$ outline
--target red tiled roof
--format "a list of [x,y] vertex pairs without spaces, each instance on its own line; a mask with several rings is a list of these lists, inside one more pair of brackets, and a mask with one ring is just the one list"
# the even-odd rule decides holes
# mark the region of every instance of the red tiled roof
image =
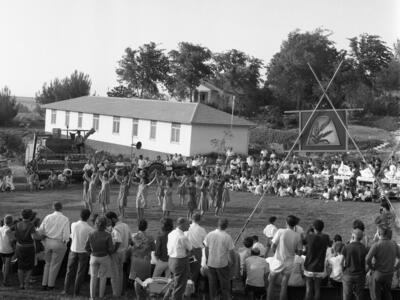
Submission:
[[[97,96],[85,96],[51,103],[43,106],[43,108],[86,113],[115,116],[133,118],[171,122],[190,124],[202,124],[227,125],[231,125],[231,115],[219,110],[200,103],[187,103],[145,99],[133,98],[101,97]],[[234,116],[233,121],[233,126],[241,126],[250,127],[256,124],[241,118]]]

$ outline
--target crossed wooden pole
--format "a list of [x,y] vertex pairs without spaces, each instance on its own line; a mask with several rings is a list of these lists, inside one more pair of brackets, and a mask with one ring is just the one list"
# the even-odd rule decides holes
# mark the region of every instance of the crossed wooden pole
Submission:
[[[343,63],[343,59],[339,64],[325,89],[321,82],[313,69],[309,63],[307,64],[314,76],[322,92],[318,102],[304,126],[300,131],[300,132],[294,143],[275,173],[249,216],[246,220],[245,223],[239,232],[234,241],[235,245],[237,243],[259,207],[262,203],[265,197],[266,193],[269,189],[272,182],[276,180],[286,162],[294,150],[303,134],[313,117],[318,108],[322,102],[325,97],[340,122],[342,127],[345,129],[347,135],[350,139],[354,145],[357,151],[360,155],[363,161],[370,169],[373,175],[375,180],[383,193],[383,186],[381,182],[374,172],[371,167],[366,161],[365,157],[361,152],[357,144],[351,135],[346,125],[338,113],[328,95],[327,92],[336,76]],[[396,216],[396,224],[400,229],[400,220],[396,213],[392,204],[386,195],[384,195]]]

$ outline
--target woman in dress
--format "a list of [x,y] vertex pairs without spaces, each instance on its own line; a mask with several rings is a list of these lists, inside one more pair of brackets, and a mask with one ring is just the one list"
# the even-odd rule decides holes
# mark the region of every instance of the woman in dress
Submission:
[[100,282],[99,289],[99,297],[103,299],[105,292],[107,276],[111,267],[111,262],[110,255],[115,252],[115,247],[112,241],[112,237],[110,233],[106,232],[107,223],[107,219],[101,216],[97,218],[95,222],[96,230],[90,233],[88,238],[86,242],[85,249],[87,252],[91,253],[90,258],[90,298],[95,300],[95,296],[97,288],[98,278]]
[[216,194],[215,198],[216,200],[216,204],[215,215],[218,216],[219,216],[222,206],[223,198],[222,200],[224,188],[224,181],[220,178],[219,177],[215,183],[216,185]]
[[117,200],[118,204],[119,214],[124,217],[125,215],[125,208],[127,205],[127,198],[129,194],[129,191],[131,183],[131,174],[129,174],[125,169],[120,177],[119,175],[115,176],[116,181],[120,184],[119,192]]
[[86,173],[84,174],[85,180],[86,181],[88,182],[88,189],[86,193],[85,206],[88,209],[92,212],[93,212],[93,203],[96,202],[96,183],[99,177],[99,174],[94,172],[93,172],[90,177]]
[[208,190],[209,200],[209,208],[215,207],[216,189],[216,178],[214,174],[213,174],[210,179],[209,184]]
[[223,187],[222,200],[222,204],[221,215],[223,214],[227,203],[230,202],[230,194],[229,192],[228,181],[226,177],[223,181]]
[[16,247],[15,252],[18,264],[18,277],[21,289],[25,289],[26,286],[29,282],[32,271],[35,265],[35,250],[34,239],[40,239],[40,235],[36,232],[35,224],[31,221],[34,215],[31,209],[24,209],[21,214],[22,218],[22,221],[18,222],[15,227],[15,231]]
[[188,189],[188,193],[189,197],[187,205],[188,207],[187,219],[190,220],[192,219],[193,213],[197,206],[196,198],[196,194],[197,190],[195,185],[195,181],[194,180],[190,180]]
[[87,200],[88,196],[88,192],[90,180],[91,174],[92,176],[92,171],[90,170],[85,170],[83,176],[82,175],[83,181],[83,193],[82,197],[85,208],[89,208],[87,206],[88,201]]
[[100,203],[102,210],[103,215],[108,210],[108,206],[110,202],[110,181],[112,181],[114,177],[115,176],[110,176],[111,172],[107,173],[106,172],[100,177],[99,178],[101,182],[101,189],[98,195],[98,202]]
[[156,177],[150,182],[149,183],[147,177],[145,174],[143,170],[141,170],[138,176],[140,179],[137,192],[136,200],[137,216],[138,222],[143,219],[144,219],[144,209],[147,208],[147,195],[148,187],[151,186],[156,179]]
[[180,182],[178,186],[178,192],[180,204],[180,206],[184,206],[184,205],[186,201],[187,186],[187,182],[188,178],[186,174],[184,173],[181,178]]
[[208,193],[209,181],[207,177],[205,177],[200,188],[200,194],[199,205],[198,209],[200,210],[200,214],[203,215],[209,208],[209,197]]
[[168,217],[170,213],[171,210],[173,210],[173,202],[172,198],[173,190],[172,185],[173,187],[172,181],[168,180],[167,179],[164,189],[164,194],[162,208],[164,217]]
[[164,196],[164,190],[166,182],[166,175],[162,172],[159,174],[157,171],[155,179],[157,177],[156,182],[157,187],[156,191],[156,195],[158,202],[158,206],[161,207],[162,207],[163,200]]

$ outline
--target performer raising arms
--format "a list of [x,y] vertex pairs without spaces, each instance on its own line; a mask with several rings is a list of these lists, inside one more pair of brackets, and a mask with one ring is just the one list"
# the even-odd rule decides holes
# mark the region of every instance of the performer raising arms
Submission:
[[143,170],[141,170],[139,174],[135,175],[140,178],[136,199],[137,216],[138,222],[143,219],[144,219],[144,209],[147,208],[147,193],[148,187],[152,185],[156,180],[155,176],[151,182],[148,181],[148,178]]
[[126,169],[122,169],[121,171],[121,175],[116,174],[115,178],[116,180],[120,185],[119,192],[117,200],[119,213],[121,216],[125,217],[125,208],[127,205],[127,198],[129,194],[129,190],[131,185],[132,175],[132,173],[129,173]]

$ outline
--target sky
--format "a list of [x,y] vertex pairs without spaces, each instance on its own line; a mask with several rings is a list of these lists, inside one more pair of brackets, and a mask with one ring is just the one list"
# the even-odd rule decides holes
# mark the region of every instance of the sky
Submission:
[[0,36],[1,40],[0,53],[0,87],[8,86],[16,96],[35,96],[45,82],[68,76],[76,69],[90,75],[92,82],[91,92],[104,97],[107,91],[117,85],[115,70],[119,61],[127,47],[136,48],[152,40],[168,51],[177,48],[178,42],[185,41],[206,46],[215,53],[235,48],[261,59],[267,64],[274,54],[279,51],[281,44],[292,30],[311,31],[317,28],[324,28],[332,31],[331,39],[336,42],[337,49],[348,49],[348,38],[364,33],[379,35],[390,47],[400,36],[400,1],[394,0],[254,0],[77,0],[0,0]]

